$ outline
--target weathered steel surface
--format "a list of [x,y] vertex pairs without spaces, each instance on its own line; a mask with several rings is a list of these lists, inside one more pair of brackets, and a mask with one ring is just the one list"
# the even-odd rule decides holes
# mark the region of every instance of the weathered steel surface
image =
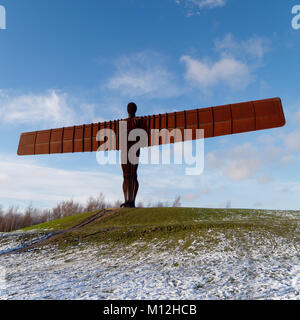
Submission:
[[[130,103],[127,108],[128,112],[128,118],[121,121],[127,121],[127,132],[121,132],[120,120],[101,123],[24,133],[21,136],[18,151],[18,155],[31,155],[80,152],[90,152],[97,151],[101,144],[106,142],[100,142],[96,140],[97,133],[102,129],[109,129],[115,133],[116,137],[115,143],[111,142],[106,150],[121,150],[123,177],[124,177],[123,188],[125,201],[121,207],[135,207],[135,201],[139,186],[137,175],[138,163],[131,163],[128,159],[128,152],[135,142],[128,139],[128,135],[132,129],[144,129],[148,134],[148,146],[171,143],[198,138],[196,134],[196,129],[203,129],[205,138],[215,137],[278,127],[285,125],[285,119],[280,98],[272,98],[274,99],[261,100],[228,105],[163,114],[141,117],[136,117],[135,115],[137,108],[134,103]],[[184,129],[192,129],[192,137],[186,137],[184,133]],[[121,146],[120,140],[125,137],[121,135],[125,135],[126,143],[126,147]],[[141,150],[137,150],[138,158]],[[159,130],[152,134],[155,129]],[[181,136],[178,141],[179,134]]]
[[[196,129],[204,129],[204,137],[207,138],[279,127],[285,125],[285,119],[280,98],[269,99],[247,102],[214,107],[190,110],[186,111],[140,117],[135,118],[144,122],[144,127],[148,133],[149,137],[148,142],[149,146],[174,142],[174,138],[168,139],[167,134],[174,129],[180,130],[184,141],[184,129],[192,129],[192,139],[196,139]],[[90,152],[97,151],[101,143],[96,140],[97,132],[102,129],[110,129],[116,133],[116,146],[109,146],[109,150],[120,149],[119,140],[119,120],[108,122],[84,125],[32,132],[22,134],[19,142],[18,155],[33,155],[63,153],[86,152]],[[160,138],[156,134],[151,137],[150,133],[152,129],[168,129]],[[128,121],[127,118],[121,121]]]

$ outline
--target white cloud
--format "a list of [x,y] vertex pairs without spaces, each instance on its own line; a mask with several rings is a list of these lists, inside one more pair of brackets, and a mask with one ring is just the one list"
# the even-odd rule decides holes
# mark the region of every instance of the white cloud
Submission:
[[260,167],[260,160],[256,158],[245,158],[241,159],[234,159],[230,162],[225,170],[225,175],[230,179],[235,181],[239,181],[246,180],[252,178],[257,171]]
[[[4,155],[0,155],[0,189],[1,198],[6,200],[6,202],[15,204],[16,200],[20,203],[27,204],[31,201],[50,207],[60,201],[72,198],[77,201],[83,202],[90,196],[96,196],[102,191],[109,200],[119,200],[122,196],[121,182],[122,178],[122,174],[114,174],[98,171],[91,171],[67,170],[48,167],[41,165],[38,161],[31,158],[18,158]],[[116,192],[116,185],[120,188]]]
[[178,4],[184,3],[183,4],[190,9],[189,14],[197,14],[202,9],[212,9],[225,6],[227,0],[176,0],[174,1]]
[[220,168],[222,164],[222,159],[218,158],[216,154],[217,153],[211,152],[206,155],[206,165],[207,163],[209,167],[216,168]]
[[243,41],[237,41],[232,34],[229,33],[222,39],[215,40],[215,50],[220,54],[219,58],[214,60],[204,57],[199,59],[186,55],[181,57],[181,62],[185,63],[186,68],[185,75],[185,79],[189,81],[199,88],[205,93],[209,93],[212,88],[216,86],[224,86],[236,91],[245,89],[254,79],[254,71],[262,65],[261,60],[270,49],[269,42],[267,39],[258,37],[253,37]]
[[95,107],[93,104],[83,103],[73,96],[69,94],[53,90],[50,90],[44,93],[34,94],[29,93],[19,95],[11,91],[0,91],[0,122],[5,125],[38,125],[39,129],[57,126],[63,126],[79,124],[85,122],[91,122],[102,119],[95,116]]
[[75,118],[74,110],[68,105],[67,99],[67,95],[59,93],[53,90],[44,94],[36,95],[32,94],[28,94],[17,96],[6,95],[1,101],[0,113],[1,121],[6,124],[42,123],[51,123],[57,125],[73,122]]
[[258,138],[258,142],[266,145],[272,145],[275,141],[276,143],[276,138],[272,135],[270,134],[265,133],[261,134]]
[[210,170],[217,171],[224,177],[226,177],[232,181],[242,181],[252,179],[256,179],[257,183],[264,184],[274,182],[273,177],[268,174],[265,169],[276,168],[275,170],[282,170],[282,166],[291,164],[294,158],[294,155],[298,153],[300,148],[300,130],[297,129],[286,134],[283,131],[272,134],[263,134],[258,137],[258,145],[248,143],[228,149],[223,148],[217,151],[206,154],[206,168]]
[[219,60],[215,62],[194,59],[189,56],[181,56],[181,61],[185,63],[186,67],[185,79],[193,83],[200,88],[203,92],[207,93],[213,87],[219,85],[224,85],[231,88],[235,90],[242,89],[246,88],[251,81],[252,77],[251,70],[247,64],[232,57],[223,57]]
[[115,74],[108,82],[107,87],[113,90],[119,91],[122,95],[134,97],[142,96],[146,96],[150,98],[168,98],[179,95],[181,90],[180,91],[175,82],[175,76],[170,72],[166,68],[160,60],[162,60],[161,56],[151,53],[142,52],[128,57],[123,57],[116,62],[116,66],[117,70]]
[[206,7],[211,9],[212,8],[221,7],[225,5],[226,4],[226,0],[191,0],[192,4],[193,3],[200,8],[206,8]]
[[220,52],[224,55],[244,57],[249,57],[257,59],[262,59],[266,53],[270,51],[270,41],[265,38],[254,36],[246,40],[238,42],[231,33],[225,35],[223,39],[219,39],[215,40],[215,49]]
[[219,170],[223,176],[227,177],[230,181],[242,181],[250,179],[254,177],[259,172],[261,168],[263,163],[263,159],[258,151],[251,143],[246,143],[235,147],[229,150],[223,150],[211,153],[206,156],[206,164],[207,168],[215,170]]
[[297,129],[283,136],[282,137],[282,138],[285,144],[289,151],[293,152],[297,152],[299,150],[300,144],[300,129]]

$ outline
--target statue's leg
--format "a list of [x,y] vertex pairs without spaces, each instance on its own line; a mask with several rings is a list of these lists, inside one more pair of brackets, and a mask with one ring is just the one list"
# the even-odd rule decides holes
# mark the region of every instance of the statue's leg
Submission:
[[[123,175],[124,179],[123,186],[123,190],[125,201],[121,206],[122,207],[136,208],[135,207],[135,201],[139,186],[137,175],[138,164],[130,164],[129,162],[126,164],[122,164]],[[138,155],[139,157],[139,153],[138,151]]]
[[130,177],[128,173],[128,164],[122,164],[123,176],[123,188],[124,198],[125,202],[120,206],[122,207],[126,207],[129,201],[130,197]]
[[139,187],[139,185],[137,175],[137,171],[138,165],[135,165],[134,171],[135,171],[133,176],[132,179],[132,186],[131,193],[132,191],[131,197],[131,201],[134,208],[135,206],[135,202]]
[[[133,207],[135,207],[135,202],[136,198],[139,188],[139,184],[137,176],[138,167],[139,163],[132,165],[132,176],[133,174],[132,181],[132,197],[131,199]],[[139,160],[140,154],[140,149],[139,149],[136,154]]]
[[122,207],[126,207],[135,208],[135,201],[139,186],[138,180],[137,179],[137,175],[133,175],[127,176],[129,175],[124,175],[123,190],[125,202],[120,206]]

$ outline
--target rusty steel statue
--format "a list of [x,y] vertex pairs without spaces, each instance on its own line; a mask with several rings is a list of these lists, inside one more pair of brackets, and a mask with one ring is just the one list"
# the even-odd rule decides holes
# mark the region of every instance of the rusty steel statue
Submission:
[[[147,147],[178,142],[164,137],[175,130],[183,133],[187,129],[192,130],[192,135],[188,137],[182,134],[183,141],[200,139],[196,132],[201,128],[204,132],[204,138],[208,138],[274,128],[285,126],[285,119],[280,97],[271,99],[259,100],[191,110],[146,116],[136,117],[137,107],[133,102],[127,106],[129,118],[120,120],[46,130],[23,133],[20,138],[18,155],[32,155],[85,152],[99,151],[103,141],[97,140],[97,134],[103,129],[109,129],[116,137],[116,144],[110,144],[107,150],[120,150],[121,152],[123,174],[124,178],[123,189],[125,201],[121,207],[135,207],[135,201],[139,186],[137,175],[138,163],[132,163],[128,156],[130,148],[134,145],[136,141],[129,141],[128,134],[134,129],[144,129],[148,136],[148,142],[141,147]],[[123,148],[121,142],[124,132],[119,128],[122,122],[127,123],[127,131],[126,135],[127,145]],[[151,136],[153,131],[164,132],[160,137]],[[140,149],[136,150],[137,159],[140,155]]]
[[[127,107],[128,114],[127,127],[128,132],[127,139],[127,150],[121,150],[121,154],[123,175],[124,180],[123,185],[123,190],[125,201],[120,207],[124,207],[135,208],[135,201],[136,197],[139,187],[139,185],[137,177],[138,163],[132,163],[128,156],[130,149],[135,143],[134,141],[128,141],[128,136],[131,130],[139,128],[140,129],[145,129],[144,119],[136,118],[137,107],[135,103],[129,103]],[[138,149],[136,155],[139,159],[140,153],[140,149]]]

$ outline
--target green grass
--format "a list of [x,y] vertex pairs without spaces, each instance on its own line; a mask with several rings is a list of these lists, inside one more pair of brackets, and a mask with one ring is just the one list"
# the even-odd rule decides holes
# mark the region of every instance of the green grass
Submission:
[[[279,215],[274,211],[236,209],[209,209],[177,208],[143,208],[139,209],[128,209],[116,210],[112,213],[97,220],[77,230],[65,233],[54,241],[62,247],[84,243],[119,245],[129,245],[136,241],[148,243],[161,242],[177,242],[184,239],[182,246],[187,249],[195,239],[202,239],[203,245],[212,246],[217,245],[220,240],[219,234],[228,240],[239,238],[242,246],[246,245],[248,234],[253,234],[257,245],[264,240],[265,235],[271,235],[275,238],[281,237],[288,238],[294,241],[299,241],[300,212],[291,212],[288,216]],[[64,230],[73,227],[95,213],[91,212],[64,218],[28,228],[23,230],[44,230]]]
[[72,227],[78,224],[89,217],[96,213],[94,212],[90,212],[88,213],[84,213],[66,217],[60,219],[54,220],[41,224],[32,226],[22,229],[24,231],[38,230],[39,231],[47,230],[56,231],[64,230]]

